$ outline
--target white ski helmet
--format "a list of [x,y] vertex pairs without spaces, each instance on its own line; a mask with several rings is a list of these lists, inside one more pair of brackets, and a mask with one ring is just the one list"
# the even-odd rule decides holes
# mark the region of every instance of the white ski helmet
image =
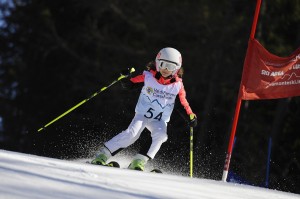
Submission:
[[159,69],[165,69],[165,68],[170,71],[172,71],[172,75],[175,75],[181,67],[182,63],[182,59],[181,55],[179,51],[175,49],[170,47],[166,47],[166,48],[161,49],[157,55],[155,60],[156,64],[156,69],[159,73]]

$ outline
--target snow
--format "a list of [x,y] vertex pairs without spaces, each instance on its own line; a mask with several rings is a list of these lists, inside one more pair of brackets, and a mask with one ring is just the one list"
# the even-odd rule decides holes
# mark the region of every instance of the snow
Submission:
[[3,150],[0,150],[0,199],[15,199],[56,198],[71,199],[107,198],[112,199],[116,198],[133,199],[149,198],[153,199],[170,198],[187,199],[189,198],[206,199],[299,199],[300,195],[262,188],[252,186],[236,184],[206,179],[199,179],[167,174],[161,174],[98,166],[88,164],[78,161],[56,159],[26,154]]

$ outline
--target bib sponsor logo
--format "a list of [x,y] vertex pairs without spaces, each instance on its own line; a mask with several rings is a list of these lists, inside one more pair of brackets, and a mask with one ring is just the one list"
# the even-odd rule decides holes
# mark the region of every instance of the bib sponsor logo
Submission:
[[146,91],[149,95],[152,95],[154,90],[153,89],[152,87],[148,87],[147,86]]

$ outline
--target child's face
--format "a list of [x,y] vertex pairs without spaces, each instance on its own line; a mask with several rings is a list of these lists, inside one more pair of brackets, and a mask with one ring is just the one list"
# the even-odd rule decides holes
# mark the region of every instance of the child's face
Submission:
[[170,71],[166,68],[164,69],[159,68],[161,69],[159,70],[161,74],[163,77],[167,77],[171,75],[172,73],[172,71]]

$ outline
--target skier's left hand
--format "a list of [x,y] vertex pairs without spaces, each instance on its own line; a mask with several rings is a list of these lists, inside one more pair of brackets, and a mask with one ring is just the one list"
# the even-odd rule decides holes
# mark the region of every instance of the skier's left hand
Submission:
[[189,120],[190,118],[189,122],[189,126],[192,127],[196,127],[197,125],[197,119],[196,115],[192,113],[192,114],[189,115]]

